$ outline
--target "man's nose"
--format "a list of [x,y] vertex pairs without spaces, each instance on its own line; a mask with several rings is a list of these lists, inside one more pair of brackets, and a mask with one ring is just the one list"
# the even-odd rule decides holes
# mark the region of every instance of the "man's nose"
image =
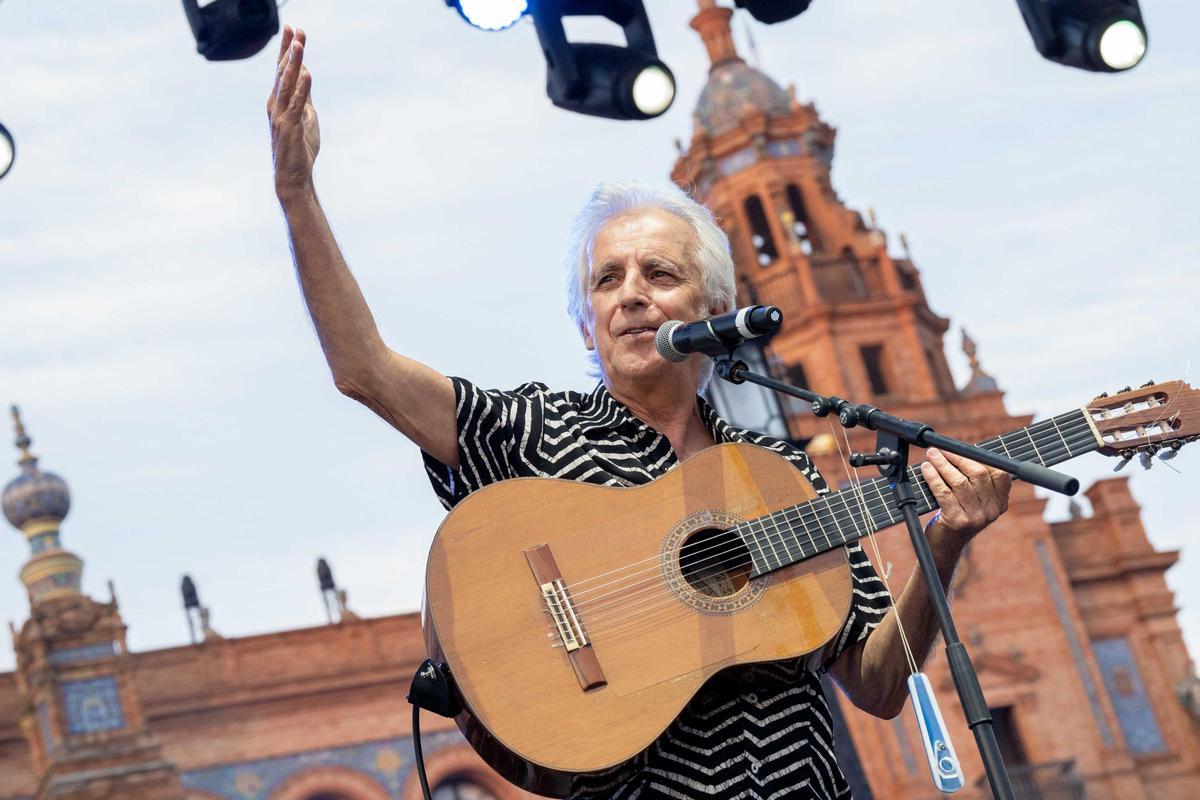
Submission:
[[649,301],[648,296],[648,285],[638,270],[629,270],[626,274],[621,286],[619,296],[620,303],[624,306],[637,305],[647,305]]

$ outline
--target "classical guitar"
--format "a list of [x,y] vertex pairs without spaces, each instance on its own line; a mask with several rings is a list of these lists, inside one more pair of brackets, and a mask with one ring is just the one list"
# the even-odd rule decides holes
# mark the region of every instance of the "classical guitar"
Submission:
[[[849,568],[843,545],[898,522],[882,477],[820,497],[794,467],[773,452],[747,444],[726,444],[707,449],[651,483],[636,488],[613,488],[556,479],[517,478],[488,486],[464,499],[439,527],[428,558],[423,626],[430,657],[448,663],[465,709],[456,720],[471,744],[492,767],[518,786],[542,794],[563,796],[573,775],[609,768],[634,756],[656,739],[709,677],[732,665],[800,657],[821,647],[841,628],[852,600]],[[983,447],[1049,466],[1092,451],[1124,458],[1172,457],[1181,445],[1200,437],[1198,391],[1177,380],[1104,396],[1083,407],[982,442]],[[937,506],[917,467],[910,467],[922,514]]]

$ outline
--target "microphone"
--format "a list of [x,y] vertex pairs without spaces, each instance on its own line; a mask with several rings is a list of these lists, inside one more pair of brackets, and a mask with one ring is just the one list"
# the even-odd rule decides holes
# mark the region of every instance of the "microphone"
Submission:
[[656,336],[656,349],[664,359],[674,362],[682,362],[690,353],[699,352],[715,357],[725,357],[744,341],[775,332],[782,324],[782,312],[776,307],[755,305],[703,320],[687,323],[676,320],[666,322],[658,330]]

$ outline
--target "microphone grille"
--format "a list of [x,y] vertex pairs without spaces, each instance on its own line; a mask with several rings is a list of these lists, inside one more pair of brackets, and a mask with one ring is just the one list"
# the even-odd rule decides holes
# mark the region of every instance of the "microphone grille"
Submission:
[[675,348],[671,341],[671,335],[678,327],[684,324],[682,321],[672,320],[661,325],[656,334],[656,349],[660,356],[669,361],[676,362],[681,362],[688,356]]

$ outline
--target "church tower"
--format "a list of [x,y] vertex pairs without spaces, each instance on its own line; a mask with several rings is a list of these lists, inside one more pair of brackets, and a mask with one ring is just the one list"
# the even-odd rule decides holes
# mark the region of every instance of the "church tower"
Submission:
[[[727,232],[734,252],[741,302],[776,305],[785,311],[785,326],[772,341],[772,352],[790,382],[861,402],[874,402],[901,413],[937,412],[960,400],[945,358],[942,339],[950,323],[929,309],[918,271],[909,259],[889,255],[885,234],[841,202],[833,188],[830,175],[837,132],[820,118],[814,105],[799,103],[793,86],[787,90],[740,58],[733,45],[730,27],[731,10],[704,0],[691,24],[702,36],[712,67],[694,114],[692,143],[680,152],[671,179],[713,210]],[[793,436],[808,439],[828,431],[825,423],[806,414],[792,417]],[[992,395],[984,413],[1004,415],[994,384],[981,393]]]
[[[1110,479],[1089,489],[1094,515],[1051,525],[1043,519],[1046,503],[1026,484],[1014,484],[1008,512],[968,546],[952,584],[954,617],[976,667],[1018,796],[1110,798],[1191,797],[1200,778],[1200,740],[1194,714],[1179,698],[1198,685],[1174,616],[1173,597],[1162,576],[1177,554],[1154,552],[1130,509],[1137,509],[1124,479]],[[840,200],[830,182],[836,132],[816,110],[737,55],[730,30],[731,9],[703,0],[692,22],[710,56],[710,73],[696,105],[690,144],[679,144],[671,180],[713,211],[732,244],[740,305],[767,304],[782,308],[786,320],[767,348],[776,377],[826,394],[874,404],[964,441],[977,441],[1030,424],[1032,417],[1009,415],[996,381],[981,368],[975,343],[962,334],[972,376],[957,388],[947,365],[943,341],[950,322],[930,309],[922,281],[901,236],[903,257],[890,253],[886,233]],[[935,795],[912,712],[884,721],[859,712],[842,698],[840,705],[871,796],[914,800]],[[873,469],[849,470],[843,453],[874,450],[875,433],[860,427],[845,432],[835,421],[813,417],[805,403],[785,406],[791,437],[808,441],[807,450],[831,486],[878,475]],[[987,797],[983,771],[939,645],[926,664],[968,779],[964,797]],[[879,556],[866,541],[863,546],[898,595],[915,567],[905,533],[890,529],[878,536]],[[1109,532],[1120,529],[1141,556],[1127,561]]]
[[181,800],[183,792],[175,767],[164,759],[157,739],[146,729],[126,643],[125,628],[114,597],[104,604],[81,593],[82,559],[62,546],[59,529],[71,506],[67,484],[60,476],[41,470],[16,407],[12,407],[21,473],[4,488],[2,499],[4,516],[26,537],[32,554],[19,573],[29,597],[31,618],[18,630],[11,630],[17,659],[17,685],[24,707],[19,724],[31,750],[34,770],[39,777],[35,799],[88,800],[119,797],[131,800]]

